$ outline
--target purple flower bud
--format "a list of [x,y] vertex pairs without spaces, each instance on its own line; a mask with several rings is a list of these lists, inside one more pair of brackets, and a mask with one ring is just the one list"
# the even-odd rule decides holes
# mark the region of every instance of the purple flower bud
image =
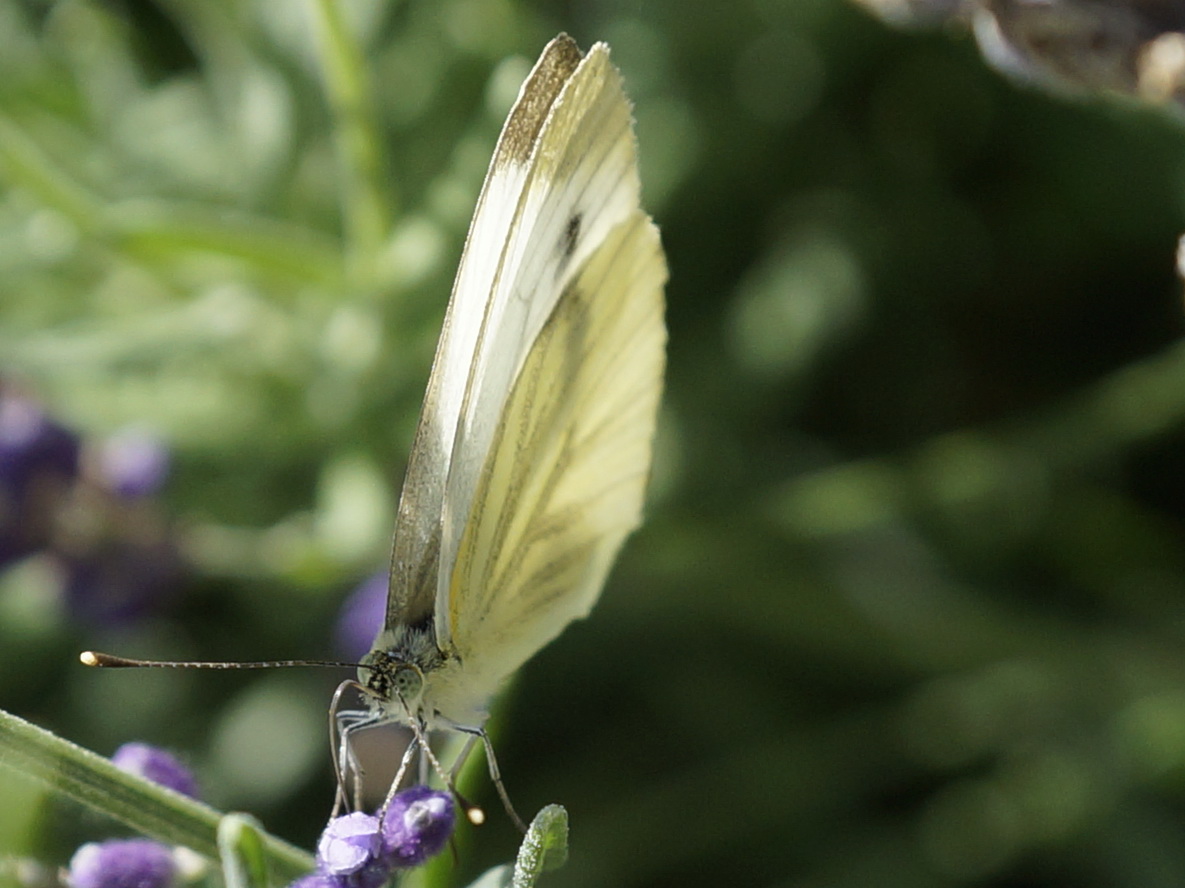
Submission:
[[360,869],[350,874],[335,875],[319,868],[313,872],[301,877],[290,884],[289,888],[383,888],[389,881],[392,869],[380,860],[373,860]]
[[49,544],[55,512],[78,471],[80,445],[77,436],[51,420],[41,408],[31,401],[0,389],[0,567]]
[[192,798],[198,798],[197,785],[192,773],[172,754],[164,750],[144,743],[133,742],[125,744],[118,748],[111,758],[112,762],[120,769],[140,776]]
[[110,437],[96,450],[94,467],[98,482],[119,496],[130,499],[151,495],[160,489],[169,472],[169,452],[160,439],[146,432],[134,429],[126,429]]
[[177,870],[171,849],[156,842],[145,839],[130,839],[85,844],[76,851],[70,863],[66,881],[71,888],[171,888],[175,881]]
[[21,489],[33,480],[36,473],[51,473],[70,478],[77,474],[80,445],[78,437],[53,421],[38,405],[27,399],[8,393],[0,392],[0,483],[11,489]]
[[167,602],[180,584],[181,570],[180,558],[171,539],[154,541],[117,540],[84,552],[59,556],[64,571],[63,596],[69,612],[78,620],[109,625],[126,624],[158,609]]
[[380,847],[379,823],[377,818],[360,811],[332,819],[319,838],[317,854],[318,869],[334,876],[342,876],[357,872],[377,857]]
[[389,882],[392,872],[391,867],[387,861],[380,859],[375,859],[354,873],[337,877],[340,881],[342,888],[382,888]]
[[327,873],[316,870],[306,875],[301,877],[289,884],[288,888],[346,888],[344,881]]
[[455,820],[455,805],[451,795],[425,786],[414,786],[395,795],[388,808],[382,823],[382,854],[394,867],[410,867],[419,865],[443,849],[452,832]]
[[338,621],[336,632],[337,648],[343,657],[352,661],[358,661],[368,652],[384,621],[389,578],[387,570],[374,575],[358,586],[343,605]]

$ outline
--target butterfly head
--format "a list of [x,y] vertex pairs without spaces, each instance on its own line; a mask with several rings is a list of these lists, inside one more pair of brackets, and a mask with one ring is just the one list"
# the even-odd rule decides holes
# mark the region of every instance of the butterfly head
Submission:
[[367,688],[374,704],[396,718],[417,716],[422,718],[429,675],[435,673],[444,664],[444,657],[436,645],[431,621],[424,621],[423,625],[412,626],[401,624],[382,630],[371,651],[363,658],[359,672],[359,682]]
[[376,648],[364,658],[360,672],[363,683],[379,702],[397,702],[410,714],[418,710],[424,688],[424,673],[415,663],[409,662],[390,651]]

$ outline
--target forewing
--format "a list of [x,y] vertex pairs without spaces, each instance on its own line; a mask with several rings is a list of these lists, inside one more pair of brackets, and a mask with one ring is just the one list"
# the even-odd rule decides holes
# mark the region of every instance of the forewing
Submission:
[[[583,58],[572,40],[561,34],[546,47],[524,85],[502,131],[474,215],[451,296],[406,471],[396,523],[385,627],[418,623],[432,614],[437,599],[445,489],[459,428],[462,407],[471,384],[479,338],[488,321],[493,300],[506,297],[504,282],[512,272],[514,258],[508,254],[515,241],[510,232],[521,225],[521,208],[533,161],[532,152],[552,105]],[[530,342],[507,342],[511,353],[525,354]]]
[[649,471],[664,363],[663,288],[667,271],[656,228],[637,208],[598,244],[567,286],[529,354],[498,423],[492,449],[480,479],[451,580],[448,614],[453,652],[459,657],[474,695],[491,695],[499,682],[574,619],[585,615],[594,604],[621,543],[638,522]]
[[[604,44],[595,45],[563,86],[534,142],[520,201],[481,327],[449,467],[443,507],[439,584],[435,618],[438,644],[448,652],[464,633],[459,620],[471,621],[467,606],[484,613],[491,607],[483,592],[486,582],[470,563],[464,580],[457,580],[462,537],[510,507],[498,502],[490,518],[476,501],[478,485],[489,473],[494,450],[505,444],[504,424],[510,395],[524,369],[528,353],[557,309],[557,302],[577,290],[575,283],[588,272],[617,230],[638,224],[640,196],[630,105]],[[502,471],[508,470],[508,459],[534,463],[540,455],[524,452],[501,456]],[[649,254],[652,262],[660,247],[654,236]],[[628,278],[620,280],[625,290],[633,283]],[[597,265],[604,276],[610,271]]]

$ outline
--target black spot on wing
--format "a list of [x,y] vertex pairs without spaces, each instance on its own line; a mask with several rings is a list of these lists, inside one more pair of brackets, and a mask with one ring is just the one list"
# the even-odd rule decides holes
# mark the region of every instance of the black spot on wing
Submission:
[[569,219],[561,239],[560,248],[560,254],[563,260],[569,260],[574,253],[581,233],[582,225],[582,216],[581,212],[576,212]]

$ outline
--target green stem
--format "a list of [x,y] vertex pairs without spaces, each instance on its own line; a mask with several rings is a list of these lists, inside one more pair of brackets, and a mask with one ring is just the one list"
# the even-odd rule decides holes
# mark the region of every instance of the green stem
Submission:
[[336,120],[333,129],[337,137],[339,161],[342,173],[342,207],[347,245],[345,253],[356,281],[365,282],[390,225],[391,210],[384,198],[388,188],[382,175],[383,157],[366,66],[359,46],[349,33],[337,0],[317,0],[314,6],[319,34],[327,98]]
[[[223,815],[208,806],[118,769],[108,760],[13,715],[0,710],[0,766],[8,767],[162,842],[184,846],[212,859],[219,859],[218,828]],[[307,853],[265,832],[260,837],[273,872],[285,882],[311,869],[314,863]]]
[[81,232],[92,232],[102,226],[102,205],[99,199],[80,185],[52,160],[46,152],[15,123],[7,117],[0,115],[0,168],[11,185],[28,190],[46,205],[55,209],[69,219]]

